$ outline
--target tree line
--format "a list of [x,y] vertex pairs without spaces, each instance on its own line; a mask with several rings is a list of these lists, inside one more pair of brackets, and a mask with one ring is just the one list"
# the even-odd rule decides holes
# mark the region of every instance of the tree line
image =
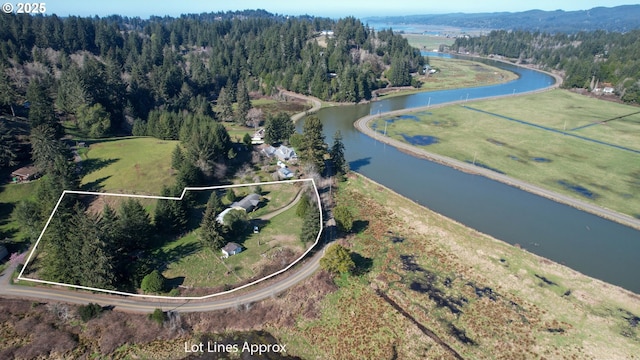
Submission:
[[[377,33],[353,17],[337,20],[302,17],[285,17],[258,11],[157,18],[146,20],[116,16],[105,18],[60,17],[0,14],[0,89],[4,89],[0,104],[7,112],[26,101],[33,102],[26,92],[29,85],[35,78],[41,81],[57,112],[75,119],[83,132],[94,138],[129,130],[134,119],[146,120],[153,109],[163,109],[173,112],[187,111],[228,120],[228,111],[212,114],[211,103],[239,102],[241,118],[246,112],[247,92],[256,91],[271,95],[279,87],[333,101],[358,101],[371,98],[371,91],[387,85],[383,73],[390,67],[397,73],[408,74],[419,70],[424,61],[418,50],[411,48],[405,38],[388,30]],[[392,85],[410,85],[410,79],[395,76]],[[321,30],[333,30],[335,34],[322,41],[319,36]]]
[[640,29],[623,33],[602,31],[582,32],[571,34],[558,33],[554,34],[538,32],[500,30],[491,32],[486,36],[463,38],[457,38],[451,49],[457,52],[470,52],[485,55],[495,54],[518,60],[523,63],[539,64],[543,69],[560,71],[564,73],[564,88],[585,88],[592,89],[596,83],[610,83],[614,85],[616,93],[624,102],[640,104]]

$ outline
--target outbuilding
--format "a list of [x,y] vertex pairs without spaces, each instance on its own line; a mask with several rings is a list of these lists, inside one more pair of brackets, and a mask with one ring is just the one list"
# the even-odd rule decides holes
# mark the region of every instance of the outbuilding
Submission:
[[32,165],[30,165],[18,169],[12,172],[11,175],[13,182],[20,182],[29,181],[34,179],[38,177],[39,173],[36,167]]
[[228,258],[228,257],[239,253],[242,252],[242,247],[238,244],[233,242],[229,242],[221,249],[224,258]]

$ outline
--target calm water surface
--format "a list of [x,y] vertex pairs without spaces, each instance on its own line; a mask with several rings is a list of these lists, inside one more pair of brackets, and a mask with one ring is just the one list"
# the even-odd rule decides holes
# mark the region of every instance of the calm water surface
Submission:
[[519,73],[519,79],[504,84],[473,88],[428,92],[374,102],[370,104],[326,108],[317,113],[323,122],[326,141],[331,144],[333,134],[339,129],[343,135],[346,151],[346,157],[352,169],[435,211],[489,235],[512,244],[518,244],[529,251],[566,265],[585,274],[625,288],[640,294],[640,260],[640,231],[609,221],[579,210],[480,176],[472,175],[429,161],[410,156],[360,133],[352,126],[355,120],[368,114],[454,101],[518,93],[544,88],[554,83],[554,79],[545,74],[507,64],[492,62],[492,64]]

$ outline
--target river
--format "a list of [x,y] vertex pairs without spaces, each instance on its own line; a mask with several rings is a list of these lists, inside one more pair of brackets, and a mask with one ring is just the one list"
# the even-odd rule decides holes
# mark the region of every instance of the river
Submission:
[[[369,114],[456,101],[514,94],[542,89],[553,84],[555,79],[546,74],[491,60],[482,61],[515,72],[519,75],[518,79],[504,84],[462,89],[427,92],[382,100],[366,104],[324,108],[317,113],[323,124],[326,141],[331,144],[335,130],[340,130],[343,137],[346,158],[353,170],[433,210],[479,231],[511,244],[517,244],[531,252],[565,265],[586,275],[600,279],[640,294],[640,260],[640,231],[599,217],[481,176],[465,173],[452,168],[406,154],[362,134],[353,127],[354,120]],[[296,126],[301,129],[303,121]]]

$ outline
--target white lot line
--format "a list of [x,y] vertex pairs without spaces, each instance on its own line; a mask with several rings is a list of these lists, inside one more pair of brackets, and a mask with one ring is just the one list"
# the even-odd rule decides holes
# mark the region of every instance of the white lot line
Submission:
[[[301,260],[318,244],[323,228],[323,219],[320,196],[316,185],[314,179],[298,179],[294,180],[289,180],[243,184],[203,187],[185,187],[180,197],[170,197],[127,194],[109,193],[89,192],[85,191],[65,190],[60,197],[46,223],[16,280],[21,280],[86,290],[133,297],[150,298],[172,300],[199,300],[211,298],[235,292],[261,282],[278,275],[288,270],[295,265]],[[320,214],[320,230],[314,243],[298,258],[286,267],[276,272],[259,279],[252,282],[230,290],[198,297],[184,297],[162,296],[139,294],[96,288],[55,282],[37,279],[23,277],[23,274],[29,262],[33,256],[43,236],[62,200],[66,194],[94,195],[99,196],[111,196],[154,199],[175,200],[179,201],[182,200],[187,191],[200,191],[251,186],[258,186],[287,183],[308,182],[312,183],[315,190],[318,207]]]

